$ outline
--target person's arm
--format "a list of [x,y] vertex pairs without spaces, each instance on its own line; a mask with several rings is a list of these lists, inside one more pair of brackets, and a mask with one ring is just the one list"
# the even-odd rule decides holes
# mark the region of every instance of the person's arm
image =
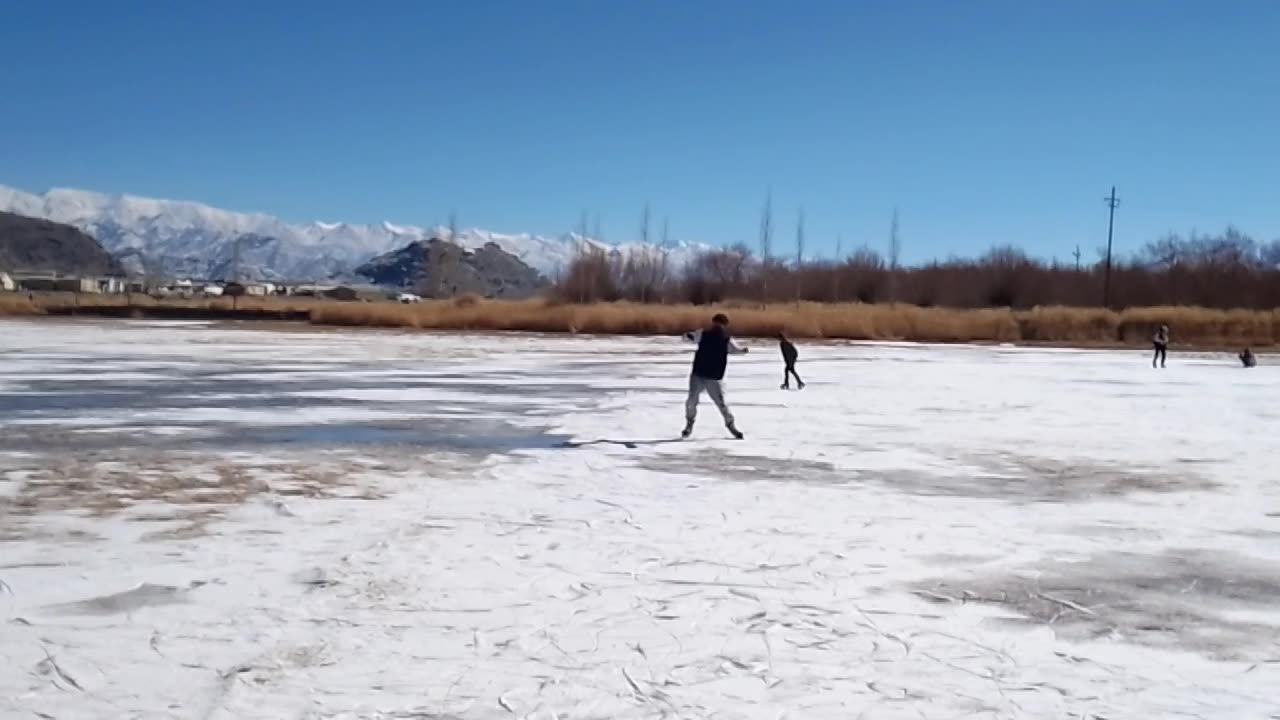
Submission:
[[683,337],[686,341],[691,342],[696,344],[700,342],[702,333],[701,329],[698,330],[690,331],[683,334]]
[[748,352],[748,348],[738,346],[732,338],[728,342],[728,350],[730,354],[745,354]]

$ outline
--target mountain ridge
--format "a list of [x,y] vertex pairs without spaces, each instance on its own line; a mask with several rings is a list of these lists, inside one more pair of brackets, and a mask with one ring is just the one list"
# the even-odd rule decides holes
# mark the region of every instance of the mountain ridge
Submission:
[[[474,253],[492,243],[551,279],[568,266],[581,247],[595,247],[607,252],[626,252],[637,249],[660,250],[656,245],[637,243],[609,244],[573,233],[549,238],[530,233],[504,234],[478,229],[460,230],[456,239],[443,227],[423,228],[386,221],[368,224],[316,221],[295,224],[261,212],[245,213],[218,208],[192,201],[160,199],[128,194],[112,194],[69,188],[53,188],[39,195],[0,184],[0,210],[72,225],[95,238],[110,252],[121,259],[129,273],[216,278],[239,260],[240,274],[251,279],[300,280],[351,276],[355,269],[378,256],[393,252],[419,240],[444,239]],[[679,266],[707,245],[682,243],[668,249],[673,265]]]

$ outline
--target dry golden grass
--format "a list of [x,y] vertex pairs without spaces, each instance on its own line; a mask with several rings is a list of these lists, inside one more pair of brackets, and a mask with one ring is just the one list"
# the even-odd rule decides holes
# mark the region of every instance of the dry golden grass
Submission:
[[0,316],[13,316],[36,315],[41,314],[42,310],[36,304],[29,300],[27,294],[21,293],[0,292]]
[[722,306],[658,305],[603,303],[587,305],[556,304],[544,300],[492,301],[467,298],[454,301],[435,301],[415,305],[322,303],[311,310],[311,321],[317,324],[478,331],[517,331],[598,334],[675,334],[705,325],[716,311],[730,315],[733,334],[745,337],[768,337],[783,331],[796,338],[944,342],[1033,342],[1075,344],[1146,343],[1160,323],[1170,325],[1176,345],[1273,347],[1280,338],[1280,313],[1273,311],[1222,311],[1188,307],[1138,308],[1117,312],[1094,308],[1045,307],[1028,310],[923,308],[905,305],[828,304],[804,303],[761,307],[733,301]]
[[78,309],[88,312],[98,309],[124,308],[129,307],[144,310],[148,308],[207,310],[230,312],[241,311],[248,314],[256,311],[305,313],[318,306],[335,302],[324,298],[301,297],[265,297],[243,296],[238,298],[222,297],[206,297],[184,298],[176,297],[156,298],[143,294],[85,294],[63,293],[34,293],[34,305],[38,311],[63,311]]
[[484,300],[473,295],[416,304],[385,302],[346,302],[306,297],[177,298],[155,299],[145,296],[37,294],[33,304],[22,294],[0,294],[0,315],[35,314],[74,307],[86,311],[131,306],[144,313],[148,307],[243,313],[249,318],[264,313],[306,313],[313,325],[471,331],[507,331],[619,335],[676,334],[705,325],[716,311],[730,315],[733,334],[745,337],[770,337],[782,331],[796,338],[941,342],[1012,342],[1086,345],[1146,344],[1159,324],[1169,324],[1175,346],[1270,348],[1280,342],[1280,310],[1215,310],[1193,307],[1130,308],[1119,313],[1098,308],[1042,307],[1029,310],[925,308],[902,304],[894,305],[798,303],[761,306],[750,301],[732,300],[718,306],[648,305],[629,303],[563,304],[543,299],[519,301]]

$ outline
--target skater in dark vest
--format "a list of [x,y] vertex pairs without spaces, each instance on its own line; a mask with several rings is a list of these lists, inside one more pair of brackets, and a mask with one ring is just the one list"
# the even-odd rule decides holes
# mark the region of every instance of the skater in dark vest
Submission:
[[723,314],[718,314],[713,317],[711,328],[686,333],[684,337],[698,346],[694,358],[689,381],[689,388],[686,403],[686,425],[681,435],[684,439],[691,435],[696,419],[697,409],[701,394],[706,391],[719,410],[730,434],[737,439],[742,439],[743,435],[736,427],[734,418],[725,401],[722,382],[727,366],[728,354],[745,354],[748,350],[735,345],[727,330],[729,319]]
[[1164,368],[1167,355],[1167,348],[1169,341],[1169,329],[1167,325],[1161,325],[1154,335],[1153,340],[1154,351],[1152,363],[1153,368],[1157,368],[1157,360],[1160,368]]
[[1250,349],[1246,347],[1238,356],[1244,368],[1249,368],[1256,367],[1257,361],[1255,356]]
[[781,386],[781,389],[789,389],[790,385],[790,378],[794,376],[799,389],[803,389],[805,385],[795,369],[795,364],[798,358],[798,352],[796,346],[786,337],[784,333],[780,332],[778,336],[779,344],[784,363],[784,381]]

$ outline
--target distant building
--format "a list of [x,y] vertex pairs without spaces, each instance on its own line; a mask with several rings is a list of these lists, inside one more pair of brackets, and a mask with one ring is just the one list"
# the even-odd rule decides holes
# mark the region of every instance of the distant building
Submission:
[[312,284],[301,284],[287,288],[286,294],[298,296],[320,296],[330,291],[334,290],[339,286],[333,285],[325,285],[310,283]]
[[359,293],[353,288],[345,286],[339,286],[325,291],[321,294],[325,297],[336,300],[349,302],[359,300]]
[[422,299],[420,296],[410,293],[399,293],[396,297],[397,301],[404,304],[409,304],[420,303]]
[[8,273],[0,272],[0,291],[13,292],[17,290],[17,284],[13,278]]
[[115,294],[124,293],[127,289],[125,279],[118,277],[95,278],[98,293]]
[[99,283],[97,279],[88,277],[68,277],[55,280],[55,290],[61,292],[85,293],[90,294],[97,294],[101,292]]
[[220,296],[224,294],[224,287],[216,284],[206,284],[202,290],[203,294],[207,296]]

